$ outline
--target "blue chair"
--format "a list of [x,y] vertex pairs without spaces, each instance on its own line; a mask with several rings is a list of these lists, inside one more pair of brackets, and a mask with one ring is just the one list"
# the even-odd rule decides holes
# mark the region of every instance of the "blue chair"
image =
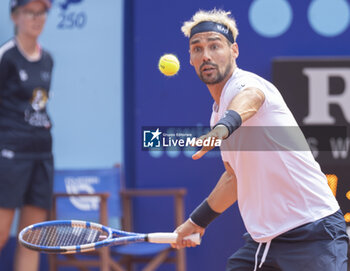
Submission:
[[[131,231],[133,230],[132,202],[135,197],[148,197],[169,196],[174,198],[175,210],[175,225],[178,226],[184,221],[184,197],[186,193],[186,189],[154,189],[150,190],[138,189],[124,189],[120,166],[108,169],[68,170],[58,170],[55,172],[54,195],[53,209],[51,215],[51,219],[73,219],[93,221],[115,228]],[[133,270],[136,263],[147,263],[142,271],[151,271],[155,270],[163,263],[174,263],[177,271],[186,271],[185,250],[174,251],[170,245],[143,243],[130,245],[114,247],[108,247],[100,249],[95,253],[90,253],[78,255],[50,255],[50,271],[57,271],[59,266],[73,266],[82,271],[93,270],[91,268],[95,267],[102,271],[107,271],[111,270],[118,271]]]
[[[185,249],[177,250],[172,249],[170,245],[164,244],[138,243],[140,244],[133,244],[125,246],[113,247],[111,251],[122,257],[119,262],[127,266],[127,270],[133,270],[134,264],[139,263],[147,262],[147,264],[141,271],[151,271],[155,270],[163,263],[174,263],[177,271],[186,271]],[[133,231],[133,213],[132,209],[133,201],[140,198],[151,198],[152,200],[160,198],[169,197],[173,199],[175,224],[176,227],[182,224],[184,220],[184,198],[187,191],[183,188],[178,188],[176,189],[123,189],[120,193],[122,199],[123,213],[123,229],[127,231]],[[155,211],[153,215],[157,216],[156,211],[153,208],[151,212]]]

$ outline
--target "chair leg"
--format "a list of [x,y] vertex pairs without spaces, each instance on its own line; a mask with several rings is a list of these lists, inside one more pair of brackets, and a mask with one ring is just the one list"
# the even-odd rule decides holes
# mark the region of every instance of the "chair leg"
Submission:
[[49,255],[49,270],[52,271],[57,271],[56,256],[57,255]]
[[153,271],[158,267],[165,261],[169,254],[170,250],[171,249],[169,249],[161,252],[148,263],[147,266],[141,271]]
[[186,271],[186,258],[185,249],[179,249],[181,250],[176,250],[176,271]]
[[128,271],[134,271],[134,264],[129,256],[126,264],[127,270]]
[[109,260],[110,256],[109,254],[110,252],[108,247],[104,247],[99,250],[100,257],[100,270],[103,271],[110,271],[109,266]]
[[111,258],[109,258],[109,265],[113,271],[126,271],[121,265],[116,262]]

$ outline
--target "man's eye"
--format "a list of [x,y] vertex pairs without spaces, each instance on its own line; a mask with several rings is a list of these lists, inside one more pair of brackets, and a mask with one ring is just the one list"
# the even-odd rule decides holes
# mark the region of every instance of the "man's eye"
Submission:
[[216,49],[219,47],[215,44],[211,46],[211,49],[215,50]]
[[195,52],[200,52],[201,50],[201,48],[199,47],[194,47],[193,50]]

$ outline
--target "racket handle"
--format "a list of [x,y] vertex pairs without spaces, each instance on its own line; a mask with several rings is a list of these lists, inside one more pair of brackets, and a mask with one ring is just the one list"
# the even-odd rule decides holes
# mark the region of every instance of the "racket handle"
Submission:
[[[175,243],[178,235],[176,234],[178,233],[151,233],[147,235],[148,239],[148,242],[155,243]],[[186,240],[190,239],[191,240],[198,245],[201,243],[201,238],[199,233],[196,233],[185,237],[184,239]]]

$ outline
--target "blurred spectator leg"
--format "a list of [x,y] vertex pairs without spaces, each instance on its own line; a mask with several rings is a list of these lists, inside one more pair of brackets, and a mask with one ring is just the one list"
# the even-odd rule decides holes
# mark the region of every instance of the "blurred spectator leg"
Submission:
[[[18,244],[15,255],[15,264],[14,271],[24,271],[22,270],[31,271],[38,271],[39,261],[39,253],[28,249]],[[43,221],[47,219],[48,214],[46,210],[33,206],[24,206],[21,211],[18,228],[18,231],[29,225]]]
[[10,231],[13,218],[14,217],[15,209],[0,208],[0,254],[1,252],[1,251],[5,245],[8,239]]

